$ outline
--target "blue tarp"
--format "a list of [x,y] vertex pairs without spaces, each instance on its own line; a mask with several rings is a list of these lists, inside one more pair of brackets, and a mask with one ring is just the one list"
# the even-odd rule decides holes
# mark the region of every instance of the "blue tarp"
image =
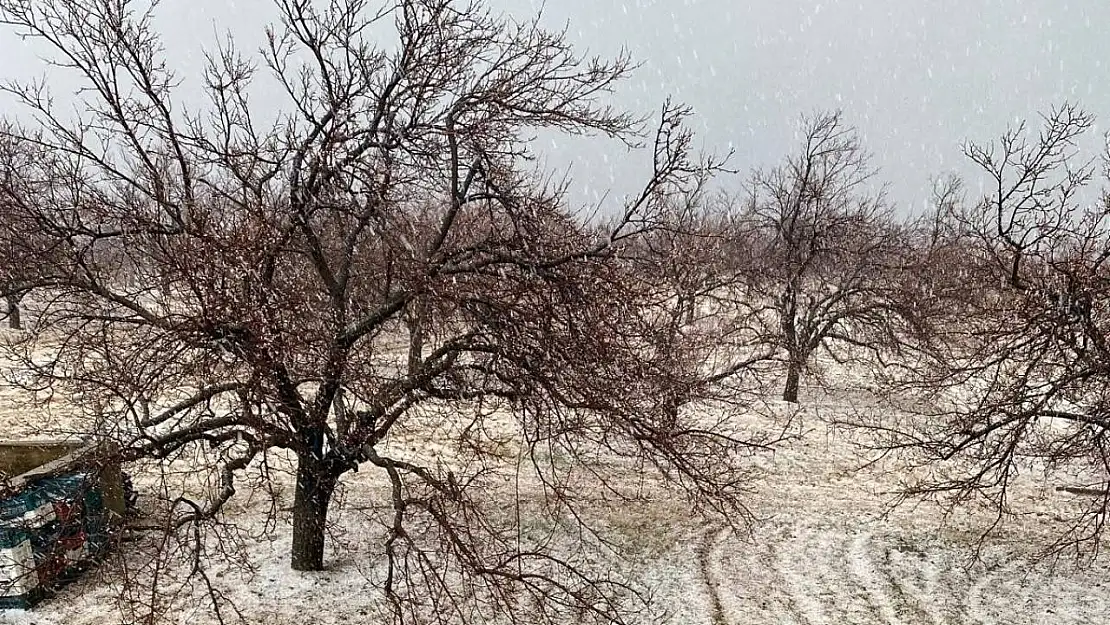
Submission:
[[71,579],[90,563],[102,556],[108,545],[108,526],[102,493],[93,476],[85,471],[39,480],[16,494],[0,501],[0,608],[28,608],[42,598],[52,587]]

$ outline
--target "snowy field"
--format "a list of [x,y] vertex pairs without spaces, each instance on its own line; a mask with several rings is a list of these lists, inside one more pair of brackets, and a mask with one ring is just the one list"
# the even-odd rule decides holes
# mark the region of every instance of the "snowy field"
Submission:
[[[987,511],[966,510],[947,515],[930,503],[891,510],[886,505],[903,478],[888,462],[860,472],[862,433],[829,425],[839,417],[874,404],[863,391],[804,389],[800,410],[773,401],[731,419],[741,431],[776,431],[788,426],[798,437],[754,461],[749,506],[757,520],[744,531],[701,521],[663,494],[635,507],[610,505],[601,493],[588,511],[625,550],[626,558],[614,567],[633,572],[654,594],[653,612],[645,620],[665,618],[676,624],[748,625],[767,624],[827,625],[844,624],[924,625],[1104,623],[1110,615],[1110,569],[1101,561],[1078,568],[1073,562],[1036,560],[1032,557],[1050,540],[1070,495],[1055,491],[1059,478],[1030,475],[1015,490],[1015,506],[1025,514],[982,543],[979,535],[992,519]],[[382,622],[388,616],[375,590],[381,567],[374,528],[386,502],[387,488],[370,470],[346,475],[328,557],[329,572],[305,575],[288,571],[288,508],[292,498],[291,479],[281,470],[282,458],[273,457],[277,526],[266,526],[272,497],[246,489],[228,507],[228,518],[240,528],[242,545],[233,558],[212,555],[209,568],[210,582],[227,601],[221,608],[226,622],[309,625]],[[156,614],[160,622],[199,625],[217,622],[199,584],[162,596],[120,592],[122,572],[141,570],[154,537],[148,536],[124,544],[129,554],[106,563],[32,612],[0,612],[0,623],[47,625],[142,622],[142,615]],[[8,437],[42,436],[44,421],[59,429],[66,425],[60,411],[29,411],[12,391],[0,392],[0,426]],[[427,448],[415,433],[409,442],[415,455]],[[136,470],[140,489],[154,487]],[[172,588],[173,571],[166,570],[164,588]]]

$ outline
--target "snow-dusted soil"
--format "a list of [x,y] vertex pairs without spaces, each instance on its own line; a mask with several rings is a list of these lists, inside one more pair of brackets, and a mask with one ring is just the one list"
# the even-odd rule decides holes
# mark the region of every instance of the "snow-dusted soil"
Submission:
[[[995,518],[986,511],[956,511],[948,515],[932,504],[889,508],[901,476],[887,465],[856,473],[860,458],[849,437],[860,435],[826,427],[814,414],[802,415],[808,427],[802,439],[778,452],[766,479],[762,482],[752,508],[766,517],[744,537],[725,531],[708,536],[710,559],[705,567],[707,580],[718,596],[723,616],[717,623],[753,624],[876,624],[933,625],[1055,623],[1101,623],[1110,620],[1110,569],[1104,561],[1083,565],[1041,557],[1061,522],[1051,511],[1066,504],[1068,496],[1054,491],[1054,480],[1023,480],[1014,506],[1028,514],[1005,525],[989,539],[981,536]],[[843,408],[825,405],[825,413]],[[714,622],[708,616],[697,622]]]
[[[930,503],[890,510],[887,505],[902,477],[889,461],[859,472],[861,433],[829,426],[838,415],[867,408],[868,399],[862,393],[809,391],[798,414],[775,401],[733,419],[740,430],[779,430],[788,422],[798,437],[755,461],[750,507],[757,519],[746,532],[701,520],[664,497],[633,509],[607,506],[601,494],[589,511],[617,534],[642,582],[653,588],[657,608],[678,624],[885,624],[921,625],[1110,623],[1110,570],[1102,561],[1083,567],[1032,558],[1051,538],[1067,495],[1056,492],[1053,478],[1026,478],[1016,492],[1016,506],[1030,513],[983,542],[980,535],[993,519],[987,511],[960,511],[947,515]],[[375,588],[381,571],[375,519],[386,501],[386,485],[369,471],[348,476],[329,556],[331,571],[305,575],[287,570],[289,479],[280,472],[275,479],[279,523],[272,532],[262,527],[270,507],[268,497],[240,497],[227,514],[245,530],[240,562],[211,555],[211,582],[229,601],[222,615],[235,622],[233,603],[245,622],[281,624],[370,623],[385,621],[386,614]],[[131,569],[144,564],[146,544],[140,539],[123,559],[110,562],[32,612],[0,612],[0,623],[48,625],[135,622],[150,597],[141,593],[121,597],[119,580],[124,563]],[[198,625],[215,621],[199,584],[174,597],[161,597],[155,611],[163,622]],[[57,421],[52,413],[29,413],[12,393],[0,393],[0,425],[9,437],[43,433],[42,422]]]

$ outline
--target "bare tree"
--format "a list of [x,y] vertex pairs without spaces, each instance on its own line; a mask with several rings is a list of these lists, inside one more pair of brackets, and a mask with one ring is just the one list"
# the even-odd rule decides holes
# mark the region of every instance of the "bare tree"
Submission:
[[855,130],[844,123],[840,113],[823,113],[804,121],[800,148],[779,166],[753,174],[746,204],[738,216],[736,230],[749,249],[747,262],[737,269],[747,276],[747,296],[755,308],[751,316],[763,320],[765,342],[775,345],[786,366],[786,380],[782,395],[784,401],[797,402],[801,377],[821,348],[840,359],[848,353],[838,348],[856,348],[874,352],[896,343],[901,306],[893,275],[905,262],[905,231],[895,222],[881,190],[872,189],[874,173]]
[[[4,229],[0,237],[0,295],[4,297],[6,309],[5,313],[11,329],[21,329],[22,324],[19,306],[21,291],[16,283],[22,270],[21,263],[25,260],[17,250],[19,232],[14,223],[15,213],[5,204],[0,201],[0,228]],[[0,159],[4,164],[4,171],[11,172],[13,168],[8,165],[13,162],[14,141],[0,141]]]
[[[14,203],[0,196],[0,295],[4,300],[5,308],[4,313],[11,329],[20,330],[23,326],[20,304],[32,286],[43,282],[56,258],[57,249],[50,240],[39,232],[35,223],[27,218]],[[6,129],[0,127],[0,188],[12,188],[16,178],[25,174],[36,160],[41,151],[36,145],[16,140]]]
[[[58,262],[29,286],[50,290],[34,331],[10,348],[29,373],[20,383],[57,392],[79,392],[99,434],[119,439],[126,458],[175,458],[203,445],[221,485],[210,501],[172,500],[170,526],[186,527],[214,517],[236,492],[238,475],[272,448],[288,449],[297,459],[291,562],[294,569],[321,570],[329,506],[340,479],[358,467],[372,467],[389,482],[391,507],[382,541],[385,592],[401,619],[431,605],[437,613],[482,620],[491,606],[524,620],[559,620],[565,609],[600,622],[619,621],[624,582],[593,575],[573,557],[525,539],[519,515],[504,514],[491,486],[506,436],[522,452],[546,502],[537,513],[583,523],[577,503],[600,487],[615,497],[638,497],[595,460],[605,453],[680,486],[694,504],[732,516],[741,511],[741,452],[758,448],[668,409],[658,398],[691,376],[689,358],[673,358],[676,345],[658,342],[659,303],[616,252],[657,228],[661,211],[698,184],[715,164],[693,160],[681,107],[665,106],[652,137],[649,181],[599,229],[586,228],[565,206],[563,194],[523,167],[535,129],[602,134],[634,144],[643,137],[638,120],[605,104],[606,96],[631,63],[578,57],[560,33],[498,17],[479,4],[446,0],[402,0],[377,11],[359,0],[325,4],[276,0],[280,18],[258,60],[243,57],[228,42],[207,60],[205,110],[187,111],[174,101],[175,77],[162,60],[149,6],[81,0],[0,0],[0,16],[18,32],[53,45],[55,65],[84,79],[83,117],[70,124],[39,83],[5,88],[33,112],[38,125],[4,133],[38,148],[35,160],[4,184],[1,197],[58,250]],[[460,421],[442,463],[407,455],[393,443],[400,432],[419,432],[422,415],[449,407]],[[259,75],[275,80],[285,94],[289,110],[269,126],[254,111],[252,85]],[[366,29],[392,19],[397,44],[375,48]],[[497,413],[510,415],[512,425],[492,439]]]
[[946,287],[938,293],[953,313],[941,318],[921,337],[919,357],[899,372],[894,390],[909,393],[917,410],[906,419],[879,418],[882,448],[913,451],[912,459],[933,466],[930,477],[911,486],[910,495],[941,499],[953,504],[973,501],[990,503],[996,513],[995,526],[1013,511],[1012,498],[1018,475],[1031,469],[1073,478],[1061,486],[1095,494],[1073,510],[1070,526],[1054,547],[1096,547],[1110,509],[1110,459],[1107,436],[1110,425],[1110,355],[1106,341],[1110,312],[1106,307],[1110,291],[1110,197],[1105,192],[1095,200],[1086,190],[1095,173],[1093,161],[1081,159],[1078,142],[1093,123],[1090,115],[1067,104],[1043,115],[1043,127],[1035,136],[1024,124],[1006,131],[996,143],[967,145],[965,153],[985,174],[988,192],[982,200],[968,205],[957,198],[941,212],[948,246],[964,251],[960,257],[932,267],[933,282]]
[[676,415],[683,404],[699,400],[749,405],[762,396],[773,352],[764,342],[758,323],[753,322],[745,288],[747,275],[736,270],[736,256],[745,245],[732,232],[729,200],[726,195],[707,192],[704,184],[699,184],[689,193],[676,197],[662,215],[660,227],[626,244],[621,252],[639,281],[641,291],[651,299],[653,312],[652,349],[680,361],[686,377],[674,380],[678,385],[662,395],[666,412]]

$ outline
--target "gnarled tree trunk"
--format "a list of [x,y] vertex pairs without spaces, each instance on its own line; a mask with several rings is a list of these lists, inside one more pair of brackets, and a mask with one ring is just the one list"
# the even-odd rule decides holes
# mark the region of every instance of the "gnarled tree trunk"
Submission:
[[9,325],[10,329],[18,330],[22,329],[21,319],[19,305],[19,297],[13,294],[6,295],[6,301]]
[[785,402],[797,403],[798,397],[801,373],[802,366],[798,359],[792,356],[789,361],[786,382],[782,398]]
[[796,323],[797,307],[797,286],[792,282],[783,295],[779,308],[781,332],[788,361],[787,379],[782,398],[785,402],[797,403],[801,371],[805,358]]
[[309,454],[298,455],[298,465],[293,510],[293,522],[291,560],[291,566],[294,570],[305,571],[323,571],[323,557],[328,509],[338,478],[327,463]]

